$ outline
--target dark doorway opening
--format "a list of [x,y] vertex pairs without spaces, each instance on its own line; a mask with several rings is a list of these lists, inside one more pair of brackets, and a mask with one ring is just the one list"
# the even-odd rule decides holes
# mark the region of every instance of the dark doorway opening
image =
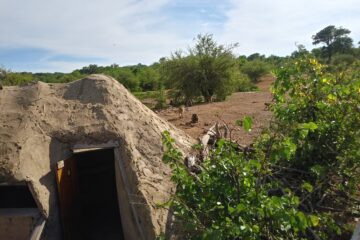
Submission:
[[[63,168],[65,171],[59,179],[58,175],[58,188],[69,187],[69,191],[59,190],[60,196],[60,205],[64,202],[69,205],[61,206],[61,211],[63,218],[64,239],[69,239],[103,240],[112,239],[124,239],[121,221],[116,188],[114,152],[113,148],[77,153],[64,164]],[[65,179],[69,176],[70,180]]]
[[108,149],[106,150],[102,150],[80,153],[75,155],[77,161],[79,181],[80,202],[82,211],[81,217],[82,229],[84,239],[122,239],[122,226],[120,218],[120,211],[119,211],[116,188],[114,154],[113,149]]
[[17,185],[0,185],[0,209],[9,208],[37,208],[36,202],[35,201],[27,185],[25,184],[19,184]]
[[37,240],[40,238],[45,222],[37,206],[37,204],[28,186],[25,182],[20,182],[15,184],[0,183],[0,239],[33,240]]

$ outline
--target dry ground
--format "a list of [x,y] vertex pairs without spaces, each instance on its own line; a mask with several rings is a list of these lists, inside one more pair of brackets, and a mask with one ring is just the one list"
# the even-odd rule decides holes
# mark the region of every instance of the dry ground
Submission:
[[[270,75],[263,78],[261,82],[258,85],[260,92],[240,92],[234,93],[223,102],[218,102],[207,104],[203,104],[197,105],[187,108],[182,118],[180,118],[176,108],[170,108],[159,112],[158,115],[169,121],[177,127],[183,130],[192,137],[197,138],[201,136],[216,122],[224,122],[228,124],[231,129],[235,129],[232,134],[232,138],[242,144],[250,144],[254,137],[258,136],[262,128],[270,121],[272,114],[265,107],[265,103],[270,102],[272,98],[268,88],[275,79]],[[240,127],[235,126],[235,121],[243,119],[244,116],[250,116],[253,120],[253,127],[251,132],[249,133],[244,132]],[[192,113],[197,113],[200,121],[196,124],[190,124]]]

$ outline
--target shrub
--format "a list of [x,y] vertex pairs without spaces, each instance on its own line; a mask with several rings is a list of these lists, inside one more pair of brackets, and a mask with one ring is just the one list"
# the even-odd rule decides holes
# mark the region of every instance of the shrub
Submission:
[[33,76],[29,73],[19,73],[11,72],[7,72],[5,73],[2,79],[3,84],[6,85],[18,85],[28,83],[35,80],[34,79]]
[[[278,71],[273,93],[275,101],[273,108],[274,114],[277,120],[277,136],[272,138],[272,143],[286,140],[295,147],[293,156],[289,158],[278,159],[270,157],[279,164],[303,172],[302,181],[307,182],[314,187],[310,193],[306,194],[302,207],[308,211],[324,211],[332,209],[331,213],[336,218],[343,215],[359,214],[359,208],[355,201],[357,188],[360,183],[359,175],[360,171],[360,116],[359,112],[360,100],[360,67],[356,65],[344,72],[336,74],[327,73],[324,66],[313,59],[303,58],[286,66]],[[291,186],[295,190],[300,189],[303,183],[299,181]],[[272,153],[279,150],[277,145],[272,144]]]
[[280,182],[266,180],[270,173],[270,165],[255,158],[247,159],[243,153],[238,152],[235,144],[222,140],[217,143],[217,147],[203,163],[201,173],[196,176],[190,175],[189,171],[183,163],[181,153],[172,146],[174,141],[166,131],[163,135],[163,140],[166,150],[163,160],[173,168],[173,175],[172,180],[178,185],[176,194],[165,206],[170,206],[174,214],[180,222],[182,229],[181,235],[182,239],[294,239],[300,234],[304,234],[308,228],[318,226],[319,218],[314,215],[307,215],[298,209],[300,201],[298,197],[289,190],[285,190],[284,196],[275,196],[268,195],[271,191],[279,186]]
[[[326,68],[310,57],[304,57],[297,60],[290,61],[282,68],[276,71],[277,78],[273,87],[274,102],[271,108],[274,114],[275,120],[270,128],[264,132],[253,145],[253,151],[249,154],[240,151],[236,144],[223,140],[216,141],[216,146],[203,161],[196,176],[183,163],[183,155],[173,147],[174,141],[166,131],[163,135],[163,141],[166,148],[163,160],[173,169],[172,179],[177,185],[177,192],[167,204],[182,226],[183,239],[336,239],[349,237],[351,229],[346,223],[353,217],[360,215],[358,195],[360,182],[360,116],[359,112],[360,100],[360,64],[354,64],[345,72],[334,74],[326,72]],[[248,118],[244,127],[250,128],[251,122]]]
[[120,71],[115,74],[115,78],[128,89],[131,91],[138,91],[139,89],[139,82],[130,70],[126,69],[121,69]]
[[262,76],[269,73],[270,72],[270,68],[268,64],[260,60],[253,60],[255,61],[250,61],[246,63],[240,68],[243,73],[247,74],[253,83],[255,83],[259,82],[261,76]]
[[236,74],[237,74],[235,78],[234,76],[233,87],[233,91],[236,92],[242,92],[253,91],[257,89],[257,88],[247,75],[239,71],[237,71]]
[[161,72],[163,77],[166,81],[168,87],[177,89],[180,94],[185,98],[185,101],[191,101],[195,98],[202,96],[206,102],[210,102],[214,95],[216,95],[220,98],[223,98],[231,93],[231,78],[236,62],[232,52],[233,48],[237,46],[235,45],[226,46],[217,44],[210,33],[205,35],[198,35],[197,42],[194,47],[190,48],[187,55],[183,55],[181,51],[176,52],[168,59],[162,62]]
[[163,86],[161,86],[159,91],[158,92],[156,100],[156,103],[155,108],[157,109],[161,109],[166,107],[167,106],[166,101],[166,94],[165,90]]
[[356,59],[353,55],[349,54],[336,54],[332,59],[330,69],[331,70],[334,72],[344,71],[353,64],[356,60]]

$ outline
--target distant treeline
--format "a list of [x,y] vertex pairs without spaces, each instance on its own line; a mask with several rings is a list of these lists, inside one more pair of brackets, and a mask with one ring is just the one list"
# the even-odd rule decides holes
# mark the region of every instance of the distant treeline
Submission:
[[80,69],[76,69],[70,73],[62,73],[58,72],[52,73],[42,73],[20,72],[14,72],[3,69],[3,85],[17,85],[34,81],[42,81],[48,83],[67,83],[84,77],[91,74],[105,74],[111,76],[119,81],[127,88],[132,91],[146,91],[158,89],[159,76],[156,63],[150,66],[139,64],[138,65],[121,67],[117,64],[113,64],[109,66],[99,66],[95,64],[91,64]]
[[[218,45],[210,34],[198,36],[198,42],[187,54],[176,52],[169,57],[164,57],[149,66],[140,64],[129,66],[121,66],[114,64],[107,66],[100,66],[93,64],[77,69],[70,73],[44,73],[14,72],[5,68],[0,68],[0,79],[3,85],[17,85],[35,81],[41,81],[49,83],[64,83],[73,81],[84,77],[90,74],[105,74],[111,76],[121,83],[128,89],[133,92],[156,91],[163,89],[174,89],[174,83],[185,76],[181,71],[186,71],[186,85],[190,85],[196,81],[201,83],[193,85],[204,93],[204,92],[213,90],[209,86],[221,81],[229,85],[222,94],[226,97],[230,92],[237,91],[248,91],[254,89],[254,85],[262,75],[270,73],[274,69],[278,68],[283,65],[289,60],[300,57],[306,54],[310,54],[317,58],[321,63],[325,63],[335,71],[343,69],[360,59],[360,48],[354,46],[353,40],[348,36],[350,31],[346,29],[333,26],[328,26],[313,36],[313,45],[322,44],[322,46],[309,51],[301,44],[297,45],[297,50],[285,57],[276,56],[274,55],[266,56],[259,53],[255,53],[248,56],[243,55],[239,56],[235,56],[232,51],[236,44],[227,49],[225,45]],[[231,78],[231,81],[223,81],[223,78]],[[184,90],[182,94],[186,96],[185,89],[179,89]]]

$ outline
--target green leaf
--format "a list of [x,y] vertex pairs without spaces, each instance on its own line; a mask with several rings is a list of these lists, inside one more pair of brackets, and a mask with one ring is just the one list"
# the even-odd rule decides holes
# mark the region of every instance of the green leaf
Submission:
[[298,213],[296,214],[299,221],[299,228],[303,230],[306,229],[307,225],[307,220],[303,212],[299,211],[300,212],[296,212]]
[[285,159],[290,160],[291,156],[293,156],[295,154],[297,147],[297,145],[293,143],[291,139],[289,138],[288,138],[283,142],[282,153]]
[[255,168],[257,170],[261,169],[261,165],[259,161],[253,160],[251,160],[250,159],[249,164]]
[[314,215],[310,215],[309,218],[312,225],[313,226],[315,227],[318,226],[319,222],[319,218],[318,217]]
[[306,190],[306,191],[311,192],[313,191],[313,187],[310,183],[306,182],[304,183],[303,183],[301,187]]
[[337,99],[338,98],[334,95],[333,94],[329,94],[327,97],[328,99],[332,101],[336,101]]
[[307,122],[309,123],[304,123],[300,124],[300,129],[306,129],[312,131],[316,130],[318,127],[316,123],[312,122]]
[[258,225],[254,225],[253,224],[252,229],[255,233],[259,233],[260,231],[260,229]]
[[237,212],[240,212],[246,209],[246,206],[244,204],[240,203],[239,203],[236,208]]
[[230,206],[228,206],[228,210],[230,214],[234,213],[235,212],[235,208],[234,208]]
[[309,130],[307,129],[301,129],[300,132],[301,139],[305,139],[307,136],[309,132]]
[[315,175],[320,176],[324,175],[326,171],[325,167],[320,165],[314,165],[314,166],[310,168],[310,171],[315,174]]
[[221,238],[221,232],[218,230],[211,230],[207,232],[204,235],[204,239],[207,240],[220,240]]
[[243,127],[245,131],[250,132],[252,127],[252,118],[248,116],[245,116],[243,120]]

